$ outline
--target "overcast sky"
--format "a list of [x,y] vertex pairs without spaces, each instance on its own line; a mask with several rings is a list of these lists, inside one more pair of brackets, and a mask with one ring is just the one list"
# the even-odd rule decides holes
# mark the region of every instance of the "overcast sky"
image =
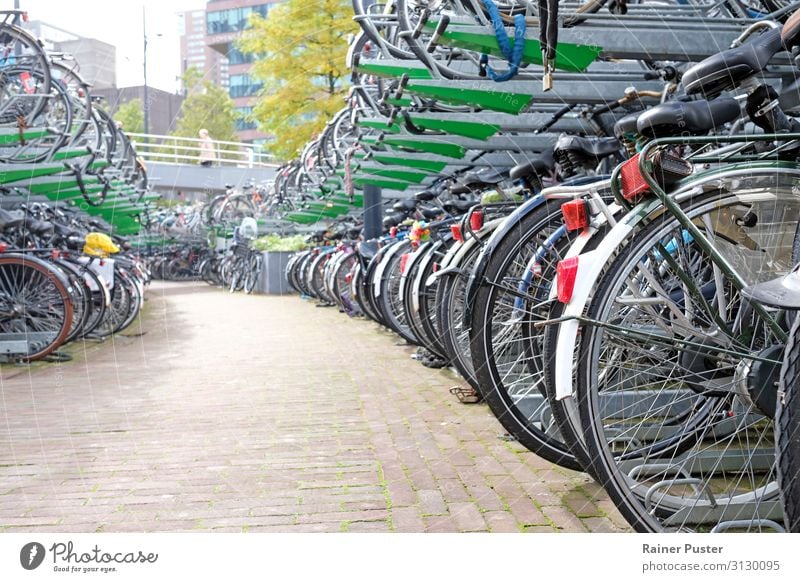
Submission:
[[[172,92],[176,91],[178,86],[176,78],[180,73],[179,39],[180,27],[177,14],[182,11],[204,8],[207,0],[19,0],[20,8],[27,11],[31,20],[40,20],[81,36],[94,38],[116,46],[117,64],[117,85],[121,87],[143,84],[143,37],[142,12],[143,6],[146,14],[148,45],[148,85]],[[14,7],[14,0],[0,0],[0,9],[10,9]]]

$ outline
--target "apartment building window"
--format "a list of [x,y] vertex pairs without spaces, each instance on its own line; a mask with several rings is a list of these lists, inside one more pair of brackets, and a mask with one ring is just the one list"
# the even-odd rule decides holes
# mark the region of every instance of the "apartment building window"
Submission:
[[227,57],[230,64],[238,65],[239,64],[248,64],[253,62],[253,55],[249,53],[243,53],[236,47],[234,43],[229,43]]
[[270,6],[269,4],[210,12],[207,13],[207,34],[216,34],[232,32],[238,32],[245,29],[248,24],[248,18],[251,13],[257,13],[263,17],[267,16]]
[[231,75],[229,81],[230,90],[229,91],[230,96],[234,98],[250,96],[257,94],[259,90],[263,87],[263,83],[258,82],[250,77],[248,74],[239,74],[237,75]]
[[252,119],[252,107],[237,107],[235,109],[239,116],[236,121],[235,125],[236,131],[244,131],[257,129],[258,125],[257,122]]

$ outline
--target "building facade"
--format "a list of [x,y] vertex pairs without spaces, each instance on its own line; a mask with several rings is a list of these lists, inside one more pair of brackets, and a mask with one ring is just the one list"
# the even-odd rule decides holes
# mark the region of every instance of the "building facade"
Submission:
[[[183,70],[193,65],[198,67],[207,79],[227,88],[241,117],[237,124],[236,133],[241,141],[251,143],[265,143],[269,137],[258,129],[256,123],[249,119],[256,97],[263,85],[249,74],[253,63],[253,57],[238,50],[235,43],[247,26],[250,14],[255,13],[265,18],[270,9],[279,0],[209,0],[204,11],[194,11],[183,13],[184,31],[181,41],[181,55]],[[204,51],[198,44],[201,32],[199,28],[202,24]],[[202,18],[197,14],[202,12]]]
[[59,52],[72,55],[78,64],[81,77],[95,89],[103,89],[116,87],[116,47],[98,40],[77,35],[42,21],[31,21],[22,24],[33,36],[42,41],[45,49],[49,52]]
[[[157,89],[148,85],[147,90],[147,97],[150,105],[148,114],[149,118],[149,133],[159,135],[169,135],[175,128],[184,96]],[[92,89],[92,95],[103,97],[108,105],[108,110],[113,117],[120,105],[137,98],[144,104],[146,95],[142,85],[122,88]]]

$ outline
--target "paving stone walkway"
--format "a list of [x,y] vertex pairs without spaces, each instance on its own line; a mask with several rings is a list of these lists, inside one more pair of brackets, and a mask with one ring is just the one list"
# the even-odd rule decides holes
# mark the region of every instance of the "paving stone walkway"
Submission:
[[71,346],[73,362],[0,367],[0,531],[105,532],[196,531],[301,532],[542,532],[627,531],[627,526],[598,486],[582,474],[558,468],[502,437],[503,430],[484,405],[461,405],[447,390],[458,381],[448,371],[428,369],[409,359],[414,351],[369,321],[352,320],[330,308],[321,308],[295,297],[229,295],[201,284],[156,283],[151,287],[141,322],[112,341]]

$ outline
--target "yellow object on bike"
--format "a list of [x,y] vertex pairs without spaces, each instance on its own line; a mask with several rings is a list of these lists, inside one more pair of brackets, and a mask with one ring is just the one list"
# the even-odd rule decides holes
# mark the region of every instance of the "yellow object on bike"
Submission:
[[82,252],[87,255],[104,258],[111,254],[118,253],[120,249],[107,234],[92,232],[85,235],[85,244]]

